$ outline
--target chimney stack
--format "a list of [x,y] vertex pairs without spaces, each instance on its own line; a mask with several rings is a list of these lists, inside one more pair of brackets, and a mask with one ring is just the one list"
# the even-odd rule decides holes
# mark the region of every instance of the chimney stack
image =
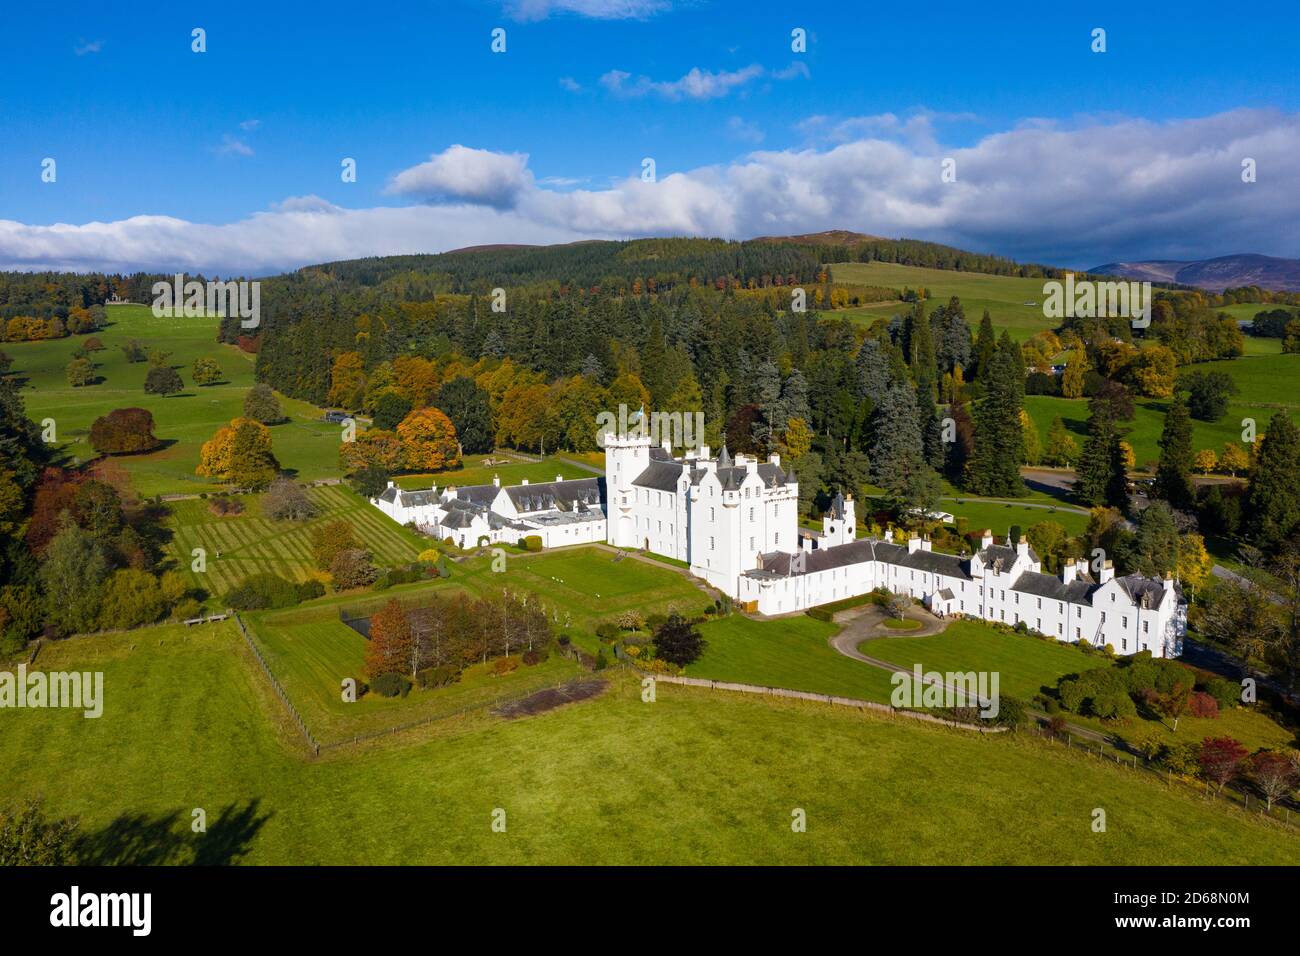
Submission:
[[921,549],[922,542],[919,536],[914,531],[909,535],[908,544],[908,553],[911,554]]
[[1063,584],[1068,585],[1074,582],[1077,577],[1077,566],[1074,558],[1069,558],[1063,563],[1061,575]]
[[493,475],[493,486],[500,488],[500,480],[499,475]]
[[986,549],[992,546],[993,542],[993,536],[990,529],[983,529],[981,532],[981,548]]
[[1104,584],[1110,581],[1114,578],[1114,569],[1112,561],[1106,560],[1103,564],[1100,572],[1099,583]]
[[781,456],[776,453],[769,455],[769,463],[770,463],[779,467],[781,460]]

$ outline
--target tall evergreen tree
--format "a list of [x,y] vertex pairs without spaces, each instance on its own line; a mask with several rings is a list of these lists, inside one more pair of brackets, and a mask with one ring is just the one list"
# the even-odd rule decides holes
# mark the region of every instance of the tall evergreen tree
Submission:
[[874,439],[870,456],[871,473],[874,481],[885,490],[884,499],[900,513],[914,509],[931,510],[938,497],[938,478],[925,458],[923,437],[914,389],[906,383],[897,383],[889,388],[875,412],[873,429]]
[[1120,432],[1109,403],[1094,403],[1088,422],[1088,435],[1078,462],[1074,489],[1079,499],[1090,507],[1111,506],[1126,512],[1129,502],[1126,472]]
[[974,346],[972,360],[973,364],[969,374],[972,379],[983,378],[990,366],[996,346],[996,342],[990,314],[987,309],[983,313]]
[[1143,510],[1138,520],[1138,526],[1134,542],[1133,561],[1139,573],[1154,576],[1162,576],[1167,572],[1172,572],[1177,564],[1178,557],[1179,539],[1172,512],[1164,502],[1154,502]]
[[980,495],[1010,497],[1022,495],[1026,489],[1019,473],[1019,465],[1024,459],[1024,438],[1020,418],[1023,401],[1023,380],[1018,378],[1018,372],[1011,354],[1005,350],[999,349],[994,352],[984,375],[984,396],[975,409],[975,447],[967,467],[970,489]]
[[911,372],[919,394],[923,398],[933,402],[936,394],[937,372],[934,343],[929,321],[926,316],[923,303],[918,302],[913,310],[911,332]]
[[1172,508],[1190,511],[1195,501],[1191,475],[1193,467],[1192,429],[1187,402],[1179,395],[1174,398],[1166,414],[1160,443],[1161,453],[1155,481],[1155,489],[1158,495],[1166,500]]
[[890,366],[889,359],[879,340],[869,336],[862,344],[856,356],[857,394],[873,406],[877,405],[890,385]]
[[1300,432],[1286,413],[1280,411],[1274,415],[1262,440],[1254,467],[1251,472],[1246,499],[1245,532],[1262,547],[1271,551],[1300,530],[1300,439]]

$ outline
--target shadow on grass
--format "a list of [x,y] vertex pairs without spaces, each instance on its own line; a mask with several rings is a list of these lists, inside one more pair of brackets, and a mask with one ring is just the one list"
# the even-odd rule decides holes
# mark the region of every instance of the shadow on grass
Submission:
[[259,813],[260,801],[255,799],[241,805],[231,804],[223,808],[214,819],[208,819],[205,833],[193,833],[191,811],[178,809],[164,814],[123,813],[101,829],[83,835],[77,842],[76,857],[78,864],[118,866],[143,865],[183,865],[216,866],[235,864],[248,852],[254,839],[271,815]]

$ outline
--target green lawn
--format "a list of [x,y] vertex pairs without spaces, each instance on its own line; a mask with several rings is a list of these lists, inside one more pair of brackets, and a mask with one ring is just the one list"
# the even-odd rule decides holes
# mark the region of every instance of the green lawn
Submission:
[[[1286,864],[1300,858],[1297,835],[1123,768],[1035,740],[978,735],[826,707],[659,685],[656,703],[642,703],[637,682],[618,679],[601,698],[510,722],[486,716],[444,723],[367,747],[308,761],[285,728],[281,708],[230,624],[200,629],[168,628],[55,643],[42,652],[42,667],[103,670],[106,712],[96,721],[70,711],[16,710],[5,714],[10,731],[0,737],[5,803],[44,793],[50,813],[77,814],[91,836],[114,834],[106,860],[138,862],[225,861],[286,864],[655,864],[660,863],[891,864]],[[208,832],[195,836],[189,827],[195,807],[207,811]],[[807,833],[791,832],[792,809],[807,812]],[[1107,810],[1107,833],[1090,831],[1096,807]],[[506,811],[507,832],[492,832],[493,812]]]
[[[340,519],[347,520],[361,545],[371,550],[378,566],[393,566],[411,562],[433,542],[396,523],[344,485],[309,488],[308,495],[321,508],[318,517],[305,521],[275,521],[262,514],[262,495],[245,495],[238,498],[247,507],[243,515],[222,517],[211,513],[211,499],[187,499],[168,503],[172,513],[167,522],[173,533],[168,549],[180,569],[189,570],[195,584],[217,598],[252,573],[271,572],[292,580],[304,580],[317,574],[311,551],[312,530],[321,524]],[[193,549],[202,547],[206,552],[206,572],[196,573],[191,570]]]
[[[85,460],[95,455],[87,440],[93,420],[118,407],[144,407],[153,412],[157,436],[168,444],[152,454],[118,457],[141,495],[194,492],[211,483],[194,475],[200,447],[219,427],[242,414],[244,396],[253,383],[254,356],[216,342],[217,318],[156,318],[148,306],[132,305],[108,308],[109,325],[96,335],[106,348],[93,356],[99,383],[72,389],[64,372],[75,348],[89,336],[78,336],[52,341],[4,344],[4,349],[13,359],[13,373],[22,380],[28,415],[38,422],[53,418],[59,443],[69,456]],[[272,428],[274,450],[281,464],[305,481],[338,475],[339,426],[320,422],[320,410],[306,403],[280,397],[288,421]],[[178,370],[187,387],[181,394],[166,398],[143,393],[148,363],[128,363],[120,347],[132,339],[172,352],[169,363]],[[220,384],[199,388],[192,383],[191,365],[197,357],[214,357],[226,375]]]
[[[995,330],[1007,329],[1015,340],[1021,341],[1040,331],[1053,328],[1059,322],[1043,315],[1043,285],[1045,280],[933,269],[878,262],[836,264],[831,267],[834,281],[892,287],[901,290],[905,287],[927,289],[927,311],[947,302],[953,294],[960,298],[968,322],[973,330],[977,329],[985,308],[989,311]],[[860,321],[868,323],[903,312],[912,306],[904,304],[866,306],[834,313],[838,315],[848,314]]]
[[[1214,423],[1193,420],[1193,449],[1211,448],[1220,452],[1226,442],[1242,442],[1242,419],[1254,418],[1259,433],[1264,433],[1275,409],[1261,406],[1250,406],[1235,402],[1230,404],[1226,416]],[[1039,431],[1045,448],[1047,433],[1055,416],[1059,415],[1081,449],[1087,436],[1088,405],[1086,399],[1070,399],[1032,395],[1025,398],[1025,406]],[[1128,431],[1124,438],[1133,446],[1137,465],[1141,468],[1158,460],[1160,437],[1169,400],[1140,400],[1135,403],[1135,419],[1121,424]],[[1279,396],[1294,396],[1294,390],[1289,381],[1275,385]],[[1300,375],[1300,357],[1295,357],[1294,374]],[[1263,361],[1243,358],[1234,361],[1241,362]],[[1288,359],[1293,356],[1277,356]]]
[[[440,488],[488,484],[497,476],[502,485],[517,485],[526,480],[533,483],[550,482],[561,476],[564,480],[597,477],[597,473],[551,455],[539,463],[513,461],[504,465],[482,466],[483,458],[502,460],[502,455],[465,455],[463,468],[440,472],[403,475],[394,480],[404,489],[422,489],[435,485]],[[603,475],[603,458],[599,474]]]
[[[1086,654],[1072,645],[1022,635],[1001,633],[978,621],[955,620],[940,634],[922,637],[891,637],[867,641],[863,653],[909,669],[919,663],[925,669],[945,672],[998,671],[1001,692],[1027,701],[1043,689],[1055,687],[1059,677],[1109,665],[1105,658]],[[1141,728],[1157,730],[1166,741],[1199,741],[1207,736],[1232,736],[1253,750],[1262,747],[1290,748],[1295,736],[1265,716],[1247,708],[1233,708],[1222,713],[1218,719],[1182,718],[1176,734],[1170,721],[1140,718],[1125,724],[1106,723],[1097,719],[1062,713],[1072,722],[1126,738]]]
[[346,741],[356,736],[380,732],[418,721],[447,716],[557,684],[578,675],[577,664],[555,654],[539,665],[519,668],[510,674],[498,678],[490,673],[491,664],[471,666],[464,671],[460,680],[449,687],[429,690],[413,689],[406,698],[386,698],[370,693],[351,703],[342,700],[341,682],[346,678],[362,679],[366,639],[340,621],[336,605],[248,615],[248,622],[266,660],[317,740],[324,744]]
[[1028,700],[1045,686],[1054,687],[1058,678],[1064,675],[1106,665],[1105,659],[1088,655],[1071,645],[1024,636],[999,633],[985,623],[971,620],[955,620],[941,633],[925,637],[897,636],[868,640],[863,651],[867,655],[910,669],[919,662],[925,670],[963,672],[973,670],[999,673],[1000,693]]
[[685,670],[689,676],[785,688],[888,703],[893,689],[886,671],[846,657],[828,645],[828,639],[839,630],[837,625],[800,615],[764,621],[734,614],[705,624],[700,629],[708,644],[701,658]]
[[1012,525],[1019,525],[1023,532],[1036,524],[1047,521],[1055,522],[1063,526],[1070,535],[1079,535],[1085,530],[1090,516],[1058,508],[1032,507],[1022,503],[994,501],[963,496],[960,502],[956,500],[944,500],[939,503],[938,509],[968,519],[968,531],[976,531],[985,528],[991,529],[998,540],[1003,540]]

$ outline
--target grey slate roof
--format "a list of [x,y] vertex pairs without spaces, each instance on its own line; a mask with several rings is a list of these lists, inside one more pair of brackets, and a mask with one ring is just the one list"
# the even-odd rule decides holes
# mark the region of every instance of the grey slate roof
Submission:
[[[994,544],[977,552],[985,566],[991,567],[995,562],[1000,560],[1002,569],[1009,569],[1014,563],[1018,555],[1018,550],[1014,547]],[[1030,561],[1037,563],[1040,559],[1032,548],[1028,548]]]
[[405,507],[416,507],[437,504],[440,499],[438,493],[430,489],[415,491],[400,491],[400,504]]
[[1012,585],[1012,590],[1054,600],[1075,603],[1086,603],[1088,596],[1098,587],[1089,580],[1075,580],[1066,586],[1059,576],[1028,571],[1021,574]]
[[456,498],[467,500],[484,507],[490,506],[497,496],[500,489],[493,484],[456,487]]
[[662,461],[652,459],[647,468],[633,481],[634,485],[650,488],[655,490],[675,492],[683,470],[681,464],[672,460]]
[[542,511],[552,507],[572,512],[575,500],[581,504],[598,506],[605,499],[604,478],[587,478],[525,485],[509,486],[504,489],[515,507],[522,512]]
[[391,503],[396,500],[399,489],[395,486],[385,487],[378,497],[379,500]]
[[[1128,575],[1116,578],[1116,580],[1133,601],[1136,607],[1157,607],[1163,598],[1164,590],[1162,581],[1138,575]],[[1144,597],[1150,603],[1142,604]]]

